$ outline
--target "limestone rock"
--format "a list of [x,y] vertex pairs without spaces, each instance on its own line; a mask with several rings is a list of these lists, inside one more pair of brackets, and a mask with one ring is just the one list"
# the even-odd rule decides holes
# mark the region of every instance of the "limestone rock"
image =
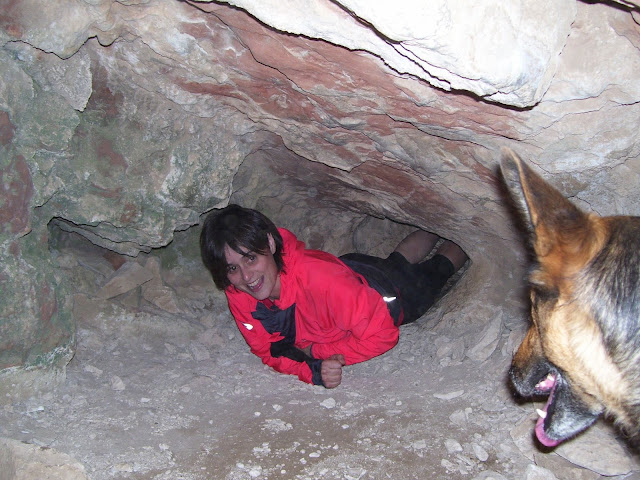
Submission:
[[631,454],[621,440],[616,439],[612,429],[599,422],[572,441],[562,443],[555,450],[558,454],[572,463],[595,472],[604,476],[626,475],[634,471],[640,470],[640,462],[637,457]]
[[[432,0],[428,2],[411,0],[390,3],[361,0],[280,2],[276,1],[230,0],[226,2],[241,7],[266,23],[286,32],[323,39],[349,49],[366,51],[378,57],[399,73],[413,75],[446,90],[466,90],[492,101],[523,107],[537,103],[547,90],[555,72],[558,57],[564,46],[576,13],[575,1],[514,2],[506,3],[498,0],[473,4],[461,1]],[[491,23],[490,33],[485,27]]]
[[145,263],[145,269],[152,273],[153,277],[142,285],[142,295],[144,299],[161,309],[171,313],[179,313],[181,310],[178,297],[175,291],[170,287],[164,284],[161,274],[161,267],[159,259],[150,256]]
[[525,473],[525,480],[558,480],[556,476],[550,471],[542,467],[535,465],[529,465]]
[[9,480],[37,480],[48,479],[69,480],[88,480],[84,466],[71,456],[51,448],[45,448],[7,438],[0,438],[0,477]]
[[100,289],[97,293],[97,296],[102,299],[108,299],[125,293],[149,281],[153,278],[153,273],[136,262],[126,262],[123,266],[118,269],[114,273]]
[[465,355],[475,360],[480,361],[486,360],[495,350],[500,339],[500,334],[502,327],[502,314],[499,314],[489,322],[484,330],[480,335],[476,344],[469,348]]

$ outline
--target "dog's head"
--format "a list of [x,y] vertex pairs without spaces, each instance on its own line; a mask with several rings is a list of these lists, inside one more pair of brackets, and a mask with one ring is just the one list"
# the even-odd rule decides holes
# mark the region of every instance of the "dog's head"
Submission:
[[594,306],[603,302],[609,304],[615,303],[615,299],[605,297],[610,294],[598,285],[594,264],[610,241],[611,220],[582,212],[525,164],[512,151],[505,151],[501,167],[505,182],[512,196],[522,212],[536,260],[530,276],[531,313],[532,324],[513,359],[509,374],[512,384],[519,394],[526,397],[549,396],[546,405],[538,412],[540,416],[535,429],[537,437],[543,445],[551,447],[587,428],[604,412],[619,413],[621,398],[628,394],[628,385],[611,352],[612,339],[607,337]]

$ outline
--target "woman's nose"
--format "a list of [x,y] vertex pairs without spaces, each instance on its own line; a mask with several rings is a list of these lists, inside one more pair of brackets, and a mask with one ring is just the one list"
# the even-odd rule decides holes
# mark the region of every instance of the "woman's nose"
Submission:
[[245,266],[241,266],[241,274],[244,281],[246,281],[250,280],[251,276],[251,273],[250,268],[249,268]]

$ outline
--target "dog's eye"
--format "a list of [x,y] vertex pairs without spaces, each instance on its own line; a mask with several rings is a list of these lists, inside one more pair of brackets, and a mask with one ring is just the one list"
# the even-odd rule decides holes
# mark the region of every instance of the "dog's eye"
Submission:
[[558,296],[558,292],[551,289],[537,287],[533,286],[530,291],[531,305],[531,317],[533,322],[537,328],[540,328],[540,321],[548,317],[549,311],[553,308],[557,301]]
[[540,302],[550,302],[556,300],[559,295],[557,288],[554,288],[545,274],[540,268],[534,268],[530,273],[528,279],[532,297],[535,295]]
[[532,288],[532,302],[534,297],[535,297],[537,303],[544,303],[553,302],[557,300],[559,293],[556,289],[552,289],[534,285]]

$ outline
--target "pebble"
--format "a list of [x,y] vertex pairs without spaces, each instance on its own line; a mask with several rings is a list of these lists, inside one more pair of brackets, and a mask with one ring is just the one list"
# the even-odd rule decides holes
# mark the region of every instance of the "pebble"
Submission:
[[446,459],[442,459],[441,462],[441,466],[448,470],[448,471],[457,470],[457,468],[455,464],[454,464],[450,461]]
[[483,361],[489,358],[496,348],[499,341],[502,329],[503,319],[503,312],[499,312],[486,326],[483,331],[479,334],[480,340],[467,352],[467,356],[476,361]]
[[111,377],[111,388],[116,391],[121,391],[125,390],[126,386],[122,379],[115,375]]
[[94,366],[90,365],[86,365],[85,367],[84,365],[84,371],[85,371],[92,374],[97,378],[98,378],[102,375],[103,371],[100,369]]
[[122,472],[131,473],[135,470],[134,469],[132,465],[128,463],[121,463],[112,467],[112,471],[117,472]]
[[38,406],[33,408],[32,408],[26,411],[28,412],[25,413],[29,414],[31,413],[42,412],[45,410],[44,407],[45,406]]
[[417,450],[425,449],[427,446],[425,439],[414,442],[412,445],[413,448]]
[[458,426],[464,426],[469,418],[470,413],[472,413],[472,409],[469,407],[463,410],[459,410],[451,414],[449,418],[451,422]]
[[473,451],[477,458],[482,462],[486,462],[489,456],[488,452],[482,447],[479,445],[474,443],[472,446]]
[[249,470],[249,474],[252,478],[256,478],[260,476],[262,472],[262,468],[260,467],[254,467]]
[[434,397],[439,399],[446,400],[450,400],[454,398],[456,398],[464,394],[464,390],[458,390],[448,393],[437,393],[433,394]]
[[473,480],[508,480],[508,479],[499,473],[492,471],[484,471],[472,479]]
[[545,468],[535,465],[531,464],[527,466],[525,473],[525,480],[558,480],[557,477],[550,471]]
[[462,452],[463,450],[461,444],[457,441],[453,439],[448,439],[446,440],[445,441],[445,446],[449,454],[454,453]]
[[336,400],[330,397],[321,402],[320,405],[324,407],[324,408],[331,409],[336,407]]
[[198,362],[210,359],[210,354],[206,346],[197,342],[192,342],[189,346],[190,350],[193,355],[193,358]]
[[347,480],[360,480],[367,472],[368,471],[359,467],[349,467],[345,473],[344,471],[344,478]]

